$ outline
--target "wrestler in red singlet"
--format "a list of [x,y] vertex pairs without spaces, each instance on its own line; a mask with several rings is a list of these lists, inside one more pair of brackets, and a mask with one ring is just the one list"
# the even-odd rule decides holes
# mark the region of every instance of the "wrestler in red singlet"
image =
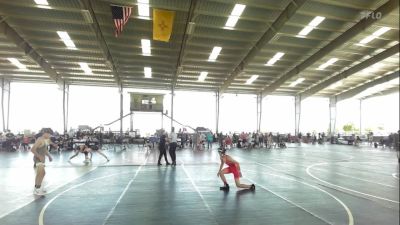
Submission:
[[[219,189],[224,190],[229,190],[229,185],[228,185],[225,177],[224,174],[233,173],[236,185],[239,188],[245,188],[253,190],[255,190],[255,185],[253,184],[249,185],[240,183],[240,177],[242,176],[240,170],[240,164],[236,161],[230,156],[226,154],[225,153],[225,149],[219,150],[219,151],[221,162],[221,163],[219,171],[216,176],[220,176],[222,181],[224,182],[224,186]],[[222,168],[225,163],[229,166],[223,169]]]
[[241,175],[235,163],[231,161],[227,158],[227,155],[223,155],[225,156],[222,156],[222,161],[223,159],[224,163],[228,165],[227,171],[229,172],[227,173],[233,173],[235,179],[240,178],[241,176]]

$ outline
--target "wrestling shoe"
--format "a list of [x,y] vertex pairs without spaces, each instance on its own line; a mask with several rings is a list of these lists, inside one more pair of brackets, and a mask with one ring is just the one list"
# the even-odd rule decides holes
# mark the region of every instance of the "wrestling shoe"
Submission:
[[229,185],[228,184],[224,185],[226,186],[220,187],[220,190],[229,191]]
[[255,185],[253,183],[250,188],[250,190],[254,190],[253,191],[255,190]]
[[34,188],[34,194],[37,195],[41,196],[46,194],[47,193],[40,188]]

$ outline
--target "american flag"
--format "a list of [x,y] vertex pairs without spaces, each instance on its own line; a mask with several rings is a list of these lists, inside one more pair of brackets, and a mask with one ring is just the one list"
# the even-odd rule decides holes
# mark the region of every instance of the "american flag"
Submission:
[[112,16],[114,22],[115,28],[115,36],[117,37],[122,33],[123,27],[128,21],[129,18],[132,12],[132,7],[113,6],[111,6]]

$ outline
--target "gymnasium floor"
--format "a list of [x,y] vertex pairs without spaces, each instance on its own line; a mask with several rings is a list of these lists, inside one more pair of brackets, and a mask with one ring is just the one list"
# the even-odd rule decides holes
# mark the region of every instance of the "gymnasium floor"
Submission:
[[244,183],[256,183],[256,191],[238,190],[234,185],[232,174],[227,176],[232,189],[228,192],[218,190],[221,183],[217,175],[219,160],[216,150],[197,152],[187,149],[177,151],[178,166],[174,167],[156,166],[158,151],[149,151],[135,147],[122,152],[118,149],[104,151],[112,160],[108,163],[99,155],[94,154],[92,165],[83,165],[83,154],[67,163],[71,152],[53,153],[54,161],[46,164],[47,173],[44,183],[49,193],[43,197],[37,197],[32,194],[34,175],[32,156],[29,152],[8,153],[0,152],[0,225],[67,225],[78,224],[82,225],[113,224],[124,225],[139,224],[176,225],[241,224],[245,225],[266,224],[276,225],[281,224],[311,225],[316,224],[374,225],[399,224],[399,165],[394,151],[361,147],[333,145],[292,145],[284,150],[255,150],[249,151],[238,149],[229,150],[228,154],[241,163]]

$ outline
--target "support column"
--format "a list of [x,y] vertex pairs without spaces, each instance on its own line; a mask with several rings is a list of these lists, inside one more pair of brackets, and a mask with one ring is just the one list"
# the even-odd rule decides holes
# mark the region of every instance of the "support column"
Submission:
[[161,129],[163,129],[163,122],[164,114],[163,113],[165,112],[161,112]]
[[[3,127],[3,132],[6,132],[9,128],[9,116],[10,98],[10,81],[6,80],[3,78],[2,77],[1,84],[2,93],[1,104],[2,115]],[[7,102],[7,104],[5,104],[5,103],[5,98]]]
[[263,95],[259,94],[257,96],[257,132],[260,132],[261,123],[262,111],[262,96]]
[[332,96],[334,97],[330,97],[329,102],[329,113],[330,117],[329,128],[329,135],[334,135],[335,133],[336,127],[335,129],[336,123],[336,112],[337,96]]
[[69,86],[64,80],[63,85],[63,127],[64,135],[68,133],[68,120],[69,102]]
[[259,96],[257,93],[256,100],[256,129],[258,133],[259,118]]
[[66,126],[68,130],[69,120],[69,84],[68,86],[68,90],[67,94],[68,93],[66,97],[67,97],[66,100]]
[[119,88],[120,100],[120,135],[123,135],[123,88],[122,83]]
[[301,114],[301,97],[302,96],[298,95],[296,96],[295,97],[295,135],[297,136],[299,133],[300,122]]
[[175,95],[174,91],[175,89],[173,85],[171,88],[171,130],[173,126],[174,114],[174,95]]
[[360,101],[359,106],[359,135],[363,134],[362,133],[362,99],[358,100]]
[[220,132],[219,131],[219,119],[220,103],[220,93],[218,90],[216,93],[216,133]]
[[130,132],[133,132],[133,113],[131,110],[130,115]]
[[6,129],[9,130],[9,125],[10,109],[10,104],[11,88],[11,82],[9,82],[8,85],[8,95],[7,110],[7,122]]

